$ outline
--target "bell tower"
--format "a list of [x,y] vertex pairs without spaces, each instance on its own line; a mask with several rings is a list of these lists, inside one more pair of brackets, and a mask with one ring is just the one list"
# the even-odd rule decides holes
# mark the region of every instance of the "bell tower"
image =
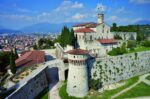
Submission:
[[103,11],[104,13],[104,8],[102,4],[99,4],[98,7],[98,23],[100,24],[104,23],[104,14]]

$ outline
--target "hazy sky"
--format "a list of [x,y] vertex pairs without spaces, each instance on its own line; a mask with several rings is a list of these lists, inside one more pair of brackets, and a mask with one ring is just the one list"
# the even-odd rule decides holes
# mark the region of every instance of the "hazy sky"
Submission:
[[92,21],[96,22],[97,20],[97,11],[96,9],[98,4],[102,4],[104,8],[105,18],[105,22],[111,25],[113,21],[114,22],[118,23],[120,25],[125,25],[134,23],[140,20],[150,20],[150,0],[0,0],[0,25],[6,27],[18,29],[22,27],[42,22],[56,23],[71,22],[92,22]]

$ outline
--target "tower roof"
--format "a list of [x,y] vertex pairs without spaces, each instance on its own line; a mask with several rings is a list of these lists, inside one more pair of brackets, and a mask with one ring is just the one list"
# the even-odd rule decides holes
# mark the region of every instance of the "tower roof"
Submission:
[[78,49],[74,49],[67,52],[68,53],[74,55],[85,55],[89,53],[87,50]]

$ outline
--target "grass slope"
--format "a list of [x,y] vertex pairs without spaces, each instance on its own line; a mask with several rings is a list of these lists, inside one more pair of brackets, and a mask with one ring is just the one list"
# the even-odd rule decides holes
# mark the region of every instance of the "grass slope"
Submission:
[[123,94],[117,97],[116,99],[121,99],[128,98],[139,97],[146,96],[150,96],[150,86],[149,86],[146,84],[142,82],[143,83],[140,83],[136,86],[130,90]]

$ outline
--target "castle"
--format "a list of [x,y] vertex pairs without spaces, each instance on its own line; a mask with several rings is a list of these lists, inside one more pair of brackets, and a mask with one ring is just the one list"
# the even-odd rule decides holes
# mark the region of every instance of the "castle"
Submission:
[[[73,26],[74,34],[77,39],[78,47],[77,49],[74,49],[67,51],[69,64],[69,71],[67,85],[67,93],[71,96],[79,97],[83,97],[87,95],[89,87],[88,86],[88,75],[89,71],[88,68],[91,68],[91,76],[94,78],[103,80],[103,78],[101,77],[96,78],[95,76],[93,77],[93,74],[95,74],[96,69],[92,69],[91,67],[95,67],[93,63],[92,65],[89,61],[93,61],[89,59],[90,57],[91,56],[97,58],[104,57],[102,56],[107,56],[107,52],[113,49],[114,48],[120,47],[120,45],[128,40],[133,39],[131,40],[136,40],[136,36],[138,35],[134,32],[133,33],[129,32],[112,32],[110,31],[111,27],[104,22],[104,15],[100,8],[99,6],[99,8],[100,10],[98,14],[98,23],[91,22],[87,23],[79,24]],[[114,38],[114,37],[116,34],[120,36],[123,39],[119,41]],[[104,85],[113,83],[111,82],[107,82],[103,81],[104,83]],[[110,64],[106,67],[110,67],[112,65]],[[90,63],[90,65],[89,66],[86,64]],[[104,70],[105,72],[108,70]],[[116,81],[117,80],[113,81],[116,82]],[[119,81],[121,78],[118,80]]]

